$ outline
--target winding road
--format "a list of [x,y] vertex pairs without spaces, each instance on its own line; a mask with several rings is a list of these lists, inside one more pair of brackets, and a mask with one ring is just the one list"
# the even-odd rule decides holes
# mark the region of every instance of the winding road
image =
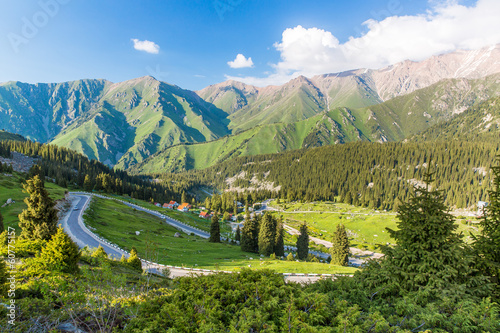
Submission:
[[[69,198],[71,203],[70,210],[64,213],[61,222],[64,229],[71,238],[77,243],[80,248],[87,246],[91,248],[103,247],[107,254],[116,259],[120,259],[123,254],[127,258],[129,253],[101,239],[86,227],[83,221],[83,212],[88,206],[91,195],[79,192],[70,192]],[[209,238],[209,233],[199,230],[175,220],[156,211],[150,210],[140,206],[122,201],[125,205],[148,213],[156,216],[162,219],[167,223],[187,233],[192,233],[203,238]],[[177,267],[167,266],[143,260],[142,259],[144,269],[154,273],[161,273],[162,268],[169,267],[171,277],[188,276],[195,274],[211,274],[215,271],[196,269],[185,269]],[[308,283],[313,282],[326,277],[316,274],[292,274],[284,273],[283,276],[286,281],[304,283]],[[114,200],[108,197],[92,194],[92,195],[111,200]],[[328,273],[326,276],[332,278]]]

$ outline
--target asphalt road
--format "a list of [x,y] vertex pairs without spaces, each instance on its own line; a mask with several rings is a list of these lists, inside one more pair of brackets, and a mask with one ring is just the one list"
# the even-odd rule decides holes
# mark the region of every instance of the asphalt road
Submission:
[[140,206],[134,204],[128,203],[123,203],[126,205],[130,207],[134,208],[138,210],[144,211],[148,213],[156,216],[165,220],[165,222],[189,234],[193,233],[198,236],[204,238],[208,238],[210,237],[209,233],[196,229],[184,224],[178,222],[158,212],[146,209]]
[[91,233],[85,230],[82,219],[83,209],[90,198],[88,196],[80,195],[72,195],[70,196],[76,199],[72,201],[71,209],[62,222],[63,227],[72,239],[82,248],[85,246],[92,248],[96,248],[100,245],[103,247],[107,254],[111,255],[113,258],[120,259],[123,253],[128,258],[128,253],[114,248],[101,241]]
[[[78,244],[80,248],[87,246],[91,248],[97,248],[100,244],[106,252],[108,254],[114,258],[120,259],[123,253],[128,258],[128,253],[112,247],[98,239],[93,233],[84,226],[83,221],[83,212],[90,199],[88,195],[71,194],[72,202],[70,209],[61,222],[65,230],[72,239]],[[205,232],[195,229],[169,218],[158,212],[149,210],[133,204],[125,203],[129,206],[149,213],[165,220],[165,222],[186,232],[194,234],[204,238],[208,238],[209,234]],[[215,273],[211,271],[193,271],[188,269],[174,268],[169,268],[171,278],[201,274],[205,275]],[[284,275],[284,279],[288,282],[309,283],[319,280],[321,276],[309,276],[305,275],[294,276]],[[160,273],[164,267],[160,265],[152,263],[147,263],[143,261],[143,268],[154,273]]]

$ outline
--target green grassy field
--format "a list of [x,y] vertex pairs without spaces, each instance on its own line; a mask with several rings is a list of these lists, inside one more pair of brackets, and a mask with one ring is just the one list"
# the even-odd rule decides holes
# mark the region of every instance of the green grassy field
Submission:
[[[132,246],[136,247],[141,257],[153,261],[169,265],[209,269],[216,269],[232,271],[242,267],[261,268],[269,268],[278,272],[305,273],[353,273],[357,269],[350,267],[343,267],[318,263],[293,262],[260,258],[257,254],[242,252],[239,246],[222,243],[210,243],[202,238],[181,233],[182,237],[173,236],[178,230],[166,224],[161,220],[147,213],[136,210],[115,201],[95,198],[86,215],[86,224],[96,229],[96,233],[121,247],[129,250]],[[140,235],[136,235],[136,231],[140,231]]]
[[[115,195],[107,195],[107,196],[129,202],[148,209],[156,211],[175,219],[183,223],[200,229],[209,233],[210,229],[211,219],[204,219],[199,217],[199,210],[193,210],[190,212],[186,213],[175,210],[167,209],[158,207],[150,203],[144,201],[138,200],[133,199],[128,197],[123,197]],[[231,233],[231,228],[229,221],[223,221],[222,222],[220,218],[221,232],[224,233]]]
[[[278,207],[285,211],[280,213],[283,217],[285,223],[296,229],[305,221],[309,228],[310,235],[330,242],[337,225],[341,223],[345,225],[351,242],[351,246],[362,249],[377,250],[377,244],[395,243],[385,228],[396,230],[398,221],[396,213],[390,212],[376,211],[365,208],[357,207],[341,203],[324,202],[312,203],[307,203],[277,204],[275,200],[270,206]],[[457,219],[456,223],[458,227],[457,231],[463,233],[465,237],[472,233],[477,233],[477,225],[473,224],[464,224],[463,219]],[[471,239],[466,237],[466,241]]]
[[[4,218],[4,226],[7,227],[9,226],[18,229],[18,216],[22,210],[26,208],[26,205],[23,200],[27,195],[23,190],[22,184],[24,180],[24,175],[14,172],[12,176],[7,176],[2,173],[0,175],[0,206],[4,205],[10,197],[15,203],[4,207],[0,207],[0,210]],[[49,192],[52,199],[55,200],[64,198],[64,193],[66,189],[50,182],[46,181],[45,186]]]

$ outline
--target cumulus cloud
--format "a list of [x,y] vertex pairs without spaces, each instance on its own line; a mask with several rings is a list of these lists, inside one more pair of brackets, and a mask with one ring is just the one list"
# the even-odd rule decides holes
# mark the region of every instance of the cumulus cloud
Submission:
[[230,61],[226,63],[232,68],[242,68],[253,67],[254,64],[250,56],[248,59],[242,54],[238,54],[235,59],[234,61]]
[[146,40],[142,41],[138,39],[130,39],[133,41],[134,45],[134,49],[141,51],[142,51],[153,54],[158,54],[160,49],[159,45],[151,41]]
[[497,16],[500,11],[500,0],[478,0],[475,5],[468,7],[460,4],[456,1],[449,1],[431,2],[433,7],[423,14],[411,16],[390,16],[380,21],[371,18],[362,24],[367,31],[359,37],[351,37],[343,44],[329,31],[316,28],[307,29],[301,26],[286,29],[282,34],[282,40],[274,44],[275,49],[280,52],[281,60],[272,66],[274,70],[270,75],[261,78],[251,77],[226,77],[256,85],[281,84],[299,75],[310,76],[320,74],[331,73],[360,68],[379,68],[408,59],[416,61],[423,60],[431,56],[461,49],[475,49],[500,43],[500,21]]

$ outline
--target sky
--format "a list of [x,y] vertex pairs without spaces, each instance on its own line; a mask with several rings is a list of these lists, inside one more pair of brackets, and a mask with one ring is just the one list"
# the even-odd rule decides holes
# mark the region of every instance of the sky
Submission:
[[31,83],[71,81],[81,79],[106,79],[115,83],[148,75],[186,89],[199,90],[209,85],[232,79],[259,86],[282,84],[299,75],[311,76],[360,68],[381,68],[403,60],[421,61],[431,56],[461,49],[475,49],[500,43],[500,0],[353,0],[349,1],[331,0],[141,0],[0,0],[0,82],[19,81]]

